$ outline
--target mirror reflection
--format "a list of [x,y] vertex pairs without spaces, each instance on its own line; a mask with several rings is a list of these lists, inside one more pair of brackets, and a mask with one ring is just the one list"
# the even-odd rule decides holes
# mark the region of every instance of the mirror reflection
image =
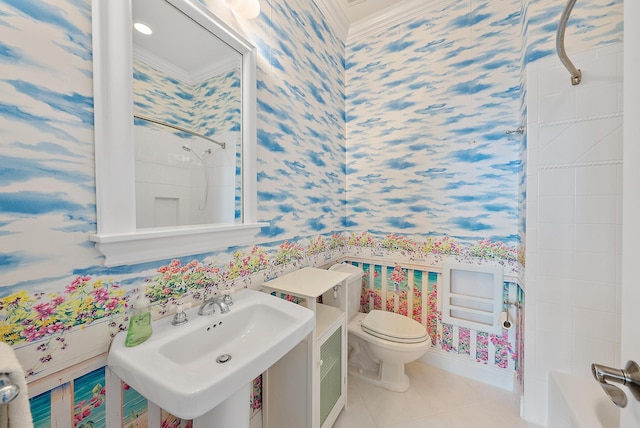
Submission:
[[226,223],[242,223],[242,163],[241,84],[242,55],[164,0],[133,0],[133,22],[139,29],[133,29],[134,140],[136,159],[135,165],[136,189],[136,225],[138,229],[156,227]]

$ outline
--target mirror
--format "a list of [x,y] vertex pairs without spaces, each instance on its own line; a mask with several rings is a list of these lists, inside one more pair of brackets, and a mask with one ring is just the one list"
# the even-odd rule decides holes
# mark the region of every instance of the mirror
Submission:
[[241,73],[242,55],[164,0],[133,0],[133,64],[134,136],[136,188],[136,229],[153,227],[242,222]]
[[[232,246],[250,244],[265,223],[256,223],[256,83],[255,78],[256,48],[195,0],[132,0],[92,0],[93,31],[97,230],[90,238],[105,258],[106,267],[203,253]],[[133,17],[148,20],[147,9],[152,9],[156,14],[173,13],[160,50],[146,45],[150,40],[139,40],[132,35]],[[210,103],[220,91],[234,105],[221,120],[216,119],[217,108]],[[196,53],[194,57],[187,55],[176,61],[169,59],[170,44],[176,45],[180,54]],[[229,78],[227,91],[211,85],[211,78]],[[214,66],[210,58],[227,58],[228,58]],[[226,51],[210,55],[206,53],[221,47]],[[192,35],[190,40],[181,38],[188,33]],[[207,96],[196,94],[200,88]],[[215,73],[226,67],[227,73]],[[156,182],[149,185],[152,175]],[[155,168],[170,168],[160,172]],[[213,188],[225,188],[216,193]]]

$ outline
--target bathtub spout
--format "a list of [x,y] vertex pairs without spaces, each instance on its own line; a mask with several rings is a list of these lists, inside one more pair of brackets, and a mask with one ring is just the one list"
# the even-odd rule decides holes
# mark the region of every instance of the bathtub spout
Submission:
[[600,383],[600,385],[606,394],[613,403],[617,406],[621,408],[625,408],[628,403],[627,395],[619,388],[613,385],[605,383]]
[[632,394],[636,400],[640,401],[640,367],[634,361],[628,361],[624,369],[618,369],[596,364],[592,364],[592,373],[594,377],[599,383],[607,395],[615,405],[622,408],[626,407],[628,400],[624,392],[619,388],[606,382],[612,382],[628,386]]

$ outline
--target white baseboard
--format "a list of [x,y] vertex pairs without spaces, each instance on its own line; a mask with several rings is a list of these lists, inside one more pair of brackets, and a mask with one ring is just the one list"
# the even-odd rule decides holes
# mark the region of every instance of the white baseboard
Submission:
[[261,410],[251,418],[250,423],[250,428],[261,428],[263,427],[262,418],[262,410]]
[[516,384],[515,377],[515,372],[508,370],[482,364],[469,359],[449,354],[445,351],[431,348],[420,360],[421,362],[461,376],[485,383],[505,390],[513,392]]

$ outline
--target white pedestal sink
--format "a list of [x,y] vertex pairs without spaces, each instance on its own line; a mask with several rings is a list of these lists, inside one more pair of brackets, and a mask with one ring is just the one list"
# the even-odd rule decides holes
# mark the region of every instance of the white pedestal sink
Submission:
[[248,400],[251,388],[251,384],[247,384],[228,398],[212,410],[197,418],[193,422],[193,428],[233,427],[236,428],[250,428],[250,413],[247,408]]
[[234,294],[234,303],[227,314],[216,313],[210,316],[198,316],[196,307],[186,311],[189,322],[181,326],[171,326],[171,316],[153,322],[153,334],[147,341],[136,347],[128,348],[124,345],[126,332],[119,333],[113,340],[107,360],[109,367],[124,381],[152,402],[177,417],[194,420],[194,428],[208,428],[216,426],[227,426],[236,428],[249,427],[249,394],[251,381],[281,358],[313,330],[314,322],[314,313],[303,307],[255,290],[244,289]]

